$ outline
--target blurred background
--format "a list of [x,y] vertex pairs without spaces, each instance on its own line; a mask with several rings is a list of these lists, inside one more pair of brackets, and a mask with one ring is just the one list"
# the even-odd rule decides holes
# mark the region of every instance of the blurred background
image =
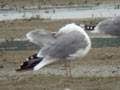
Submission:
[[63,63],[59,63],[44,68],[36,72],[35,71],[19,72],[15,72],[15,69],[28,57],[34,53],[37,53],[41,47],[29,42],[26,38],[26,33],[35,29],[44,29],[50,31],[57,31],[66,24],[71,23],[75,23],[79,25],[82,24],[90,26],[96,26],[100,22],[109,18],[115,17],[120,15],[120,0],[0,0],[0,86],[1,84],[0,90],[120,90],[120,69],[119,71],[120,65],[120,41],[119,37],[114,37],[103,33],[95,34],[90,33],[90,31],[86,31],[90,37],[92,42],[92,48],[88,55],[82,59],[71,62],[72,73],[72,77],[66,77],[65,71]]

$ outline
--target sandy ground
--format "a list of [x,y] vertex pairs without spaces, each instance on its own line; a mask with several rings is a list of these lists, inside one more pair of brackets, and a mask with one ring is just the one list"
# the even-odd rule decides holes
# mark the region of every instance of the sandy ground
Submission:
[[37,29],[45,29],[51,31],[58,31],[59,29],[60,28],[66,24],[71,23],[81,24],[85,24],[92,25],[90,24],[94,25],[100,21],[104,19],[91,19],[87,20],[89,19],[85,20],[51,20],[53,21],[49,20],[33,20],[29,19],[31,20],[22,20],[6,21],[1,21],[0,24],[0,39],[8,39],[6,40],[10,39],[14,39],[16,38],[23,39],[27,38],[25,36],[26,33],[32,30]]
[[[81,59],[77,59],[77,60],[71,62],[71,71],[72,77],[67,77],[66,75],[66,71],[64,67],[64,63],[57,63],[41,69],[42,70],[36,71],[16,72],[15,71],[15,70],[26,58],[27,57],[34,53],[39,52],[31,50],[27,51],[12,51],[0,52],[0,90],[68,90],[66,89],[75,90],[120,90],[120,59],[119,61],[120,55],[120,48],[92,48],[88,55],[85,57]],[[17,38],[24,39],[26,33],[34,29],[41,28],[43,28],[51,31],[55,31],[57,30],[65,24],[73,22],[80,24],[80,23],[93,24],[94,24],[101,20],[101,19],[97,21],[95,20],[63,20],[59,21],[55,20],[56,21],[42,20],[29,20],[27,21],[23,20],[17,21],[19,20],[11,21],[6,21],[0,22],[0,39],[12,39]]]
[[[72,77],[67,77],[66,75],[66,71],[64,65],[64,63],[58,63],[45,67],[38,71],[37,71],[15,72],[15,70],[26,58],[27,57],[34,53],[38,52],[36,51],[31,51],[33,50],[27,51],[13,51],[9,52],[9,51],[0,53],[0,90],[66,90],[66,88],[69,88],[71,90],[119,90],[120,88],[120,72],[119,68],[120,64],[120,59],[119,61],[120,55],[119,56],[120,50],[120,48],[92,48],[88,55],[85,57],[81,59],[77,59],[77,60],[71,62],[71,69]],[[106,67],[106,68],[103,67],[107,66]],[[112,69],[111,67],[112,65]]]

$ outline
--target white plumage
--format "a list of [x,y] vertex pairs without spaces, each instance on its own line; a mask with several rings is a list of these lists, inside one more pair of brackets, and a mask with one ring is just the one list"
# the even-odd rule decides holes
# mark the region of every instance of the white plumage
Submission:
[[[41,43],[46,43],[44,44],[43,45],[43,46],[38,53],[34,55],[35,59],[34,57],[32,61],[30,57],[30,59],[29,62],[23,64],[22,68],[21,69],[25,66],[27,65],[31,66],[32,66],[34,70],[36,70],[40,69],[45,66],[52,63],[57,61],[59,60],[63,60],[63,59],[67,61],[72,60],[74,60],[76,58],[85,56],[87,54],[91,47],[91,41],[89,37],[85,31],[79,26],[73,23],[72,24],[68,24],[63,27],[57,32],[55,36],[57,38],[53,38],[53,36],[52,38],[52,32],[43,31],[48,33],[45,33],[43,37],[40,35],[43,35],[43,32],[42,34],[40,29],[40,31],[38,30],[30,32],[27,34],[27,38],[34,43],[37,43],[39,45]],[[30,64],[30,65],[28,64],[31,62],[35,65]],[[35,60],[36,63],[34,63],[34,58]],[[49,34],[51,34],[51,35],[47,36]],[[42,38],[44,40],[41,40]],[[39,59],[40,57],[40,61]],[[27,68],[29,68],[28,66]],[[41,39],[40,38],[41,36]],[[49,38],[51,39],[48,39]],[[45,42],[44,41],[45,39]]]

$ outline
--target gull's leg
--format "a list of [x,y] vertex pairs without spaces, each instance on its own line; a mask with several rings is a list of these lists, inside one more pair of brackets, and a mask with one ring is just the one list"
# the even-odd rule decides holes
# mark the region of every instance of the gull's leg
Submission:
[[67,61],[65,61],[64,66],[66,73],[66,77],[68,77],[68,73],[67,66]]
[[65,61],[65,65],[66,77],[71,77],[71,64],[70,66],[71,61],[69,60],[70,61]]
[[68,69],[69,77],[71,77],[71,61],[69,59],[68,64]]

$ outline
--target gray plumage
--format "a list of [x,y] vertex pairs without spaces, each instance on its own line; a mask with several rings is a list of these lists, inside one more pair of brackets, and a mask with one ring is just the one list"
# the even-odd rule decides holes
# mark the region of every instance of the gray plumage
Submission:
[[[32,57],[34,58],[28,58],[28,61],[24,62],[22,66],[23,66],[20,70],[28,65],[29,67],[26,68],[32,67],[35,70],[37,70],[47,65],[62,59],[71,60],[75,59],[76,58],[85,56],[87,54],[91,47],[91,41],[89,37],[85,31],[84,30],[84,29],[77,25],[73,23],[72,24],[68,24],[61,28],[60,28],[58,32],[49,32],[45,30],[35,30],[30,32],[26,35],[29,40],[34,43],[39,45],[43,44],[43,46],[37,54],[34,54]],[[52,35],[54,34],[56,38],[55,39]],[[29,65],[30,62],[30,67]],[[37,58],[37,62],[36,60]]]
[[51,44],[41,50],[42,53],[41,53],[45,58],[45,56],[49,56],[53,58],[57,58],[64,59],[68,58],[70,54],[74,54],[75,53],[79,50],[81,49],[81,50],[85,48],[86,48],[86,47],[88,44],[86,40],[84,35],[79,32],[75,31],[71,32],[67,34],[65,34],[63,35],[58,37],[54,42],[54,43]]
[[54,38],[52,34],[54,33],[43,29],[37,29],[35,30],[34,30],[26,34],[27,39],[33,43],[34,43],[42,47],[43,46],[52,42],[53,40],[54,42]]
[[117,17],[114,17],[110,19],[108,19],[99,23],[96,27],[94,31],[103,32],[106,34],[108,34],[114,36],[120,36],[120,16],[115,16]]

